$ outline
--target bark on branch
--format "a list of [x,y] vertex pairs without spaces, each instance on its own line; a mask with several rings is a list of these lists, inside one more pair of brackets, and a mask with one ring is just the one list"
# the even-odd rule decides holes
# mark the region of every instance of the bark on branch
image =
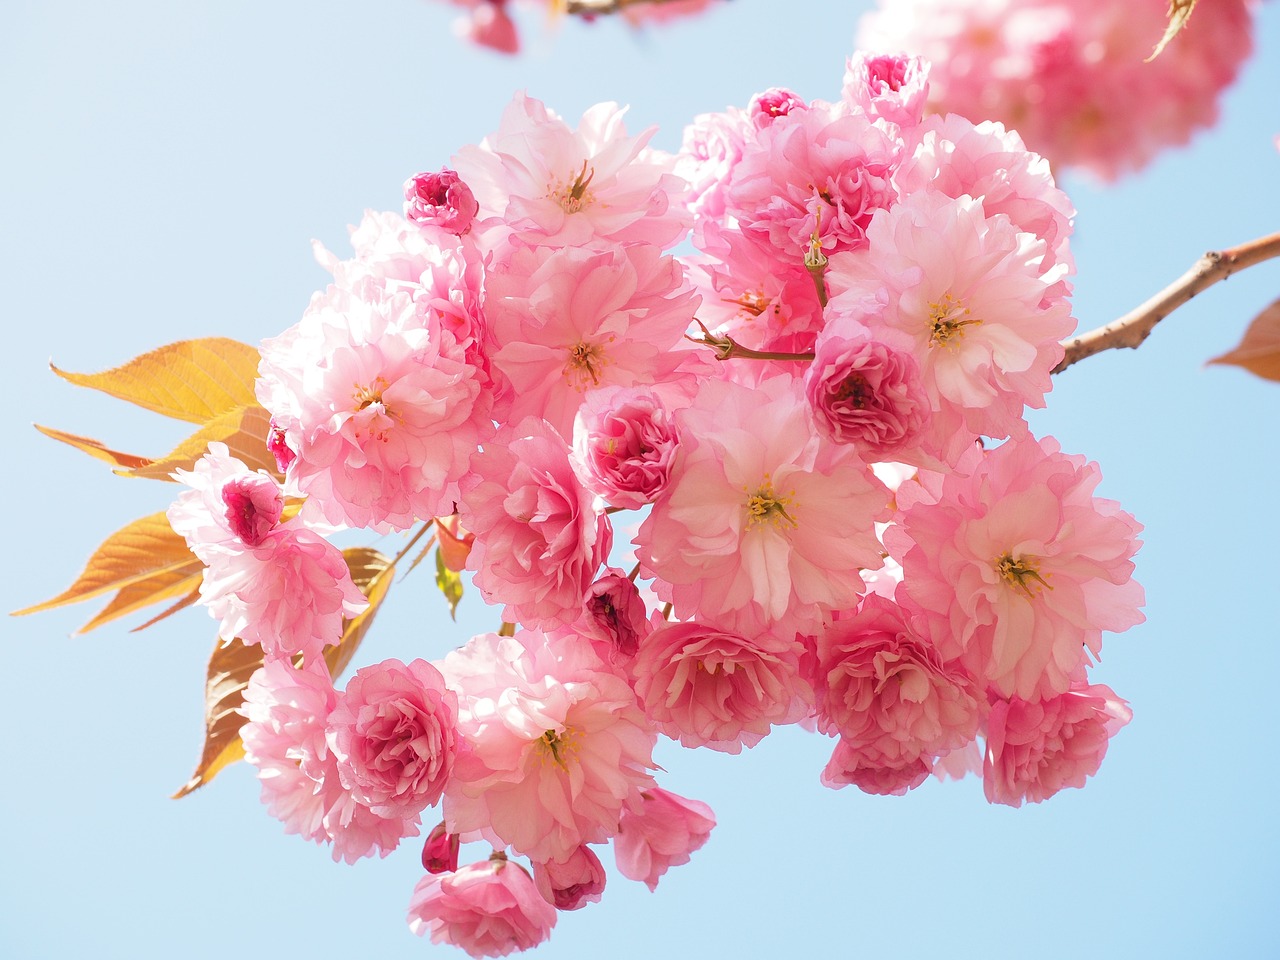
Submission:
[[1238,271],[1280,255],[1280,232],[1223,250],[1207,252],[1179,279],[1130,312],[1106,325],[1064,340],[1065,356],[1052,372],[1059,373],[1080,360],[1109,349],[1126,347],[1135,349],[1145,340],[1160,321],[1202,291]]
[[657,5],[670,0],[564,0],[564,12],[570,15],[581,16],[609,15],[618,13],[629,7],[648,5]]

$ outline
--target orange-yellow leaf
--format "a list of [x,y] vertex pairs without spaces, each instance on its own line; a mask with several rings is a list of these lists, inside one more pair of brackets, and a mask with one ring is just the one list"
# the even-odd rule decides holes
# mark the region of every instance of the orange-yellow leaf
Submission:
[[24,615],[86,600],[113,590],[121,590],[146,581],[159,583],[166,587],[174,582],[173,575],[188,576],[201,570],[200,561],[191,554],[182,538],[173,532],[163,511],[133,521],[114,533],[98,547],[75,582],[60,594],[39,604],[17,611],[13,615]]
[[123,587],[96,616],[77,630],[76,634],[82,634],[153,604],[175,597],[182,597],[178,603],[169,607],[159,615],[134,628],[131,632],[141,630],[194,603],[197,598],[202,576],[202,564],[193,558],[193,563],[189,569],[167,571]]
[[[216,644],[208,666],[205,697],[206,735],[200,761],[190,779],[173,795],[176,800],[209,783],[223,768],[245,756],[239,733],[245,719],[236,711],[243,701],[243,693],[253,673],[262,663],[262,653],[259,645],[247,646],[237,639],[227,646]],[[370,600],[368,610],[345,623],[340,643],[325,648],[324,657],[332,677],[337,678],[350,662],[366,633],[392,582],[394,567],[389,559],[372,548],[356,547],[342,551],[353,579]]]
[[110,449],[95,439],[76,435],[34,423],[35,428],[45,435],[75,447],[95,458],[105,461],[115,467],[130,470],[144,466],[152,461],[147,458]]
[[119,475],[152,479],[170,480],[172,472],[177,469],[191,470],[195,462],[206,453],[210,442],[219,441],[227,444],[230,455],[241,460],[252,470],[263,469],[273,474],[278,473],[274,458],[267,449],[266,442],[271,417],[266,410],[255,403],[250,406],[240,406],[220,414],[178,445],[171,453],[161,459],[145,462],[136,468],[116,470]]
[[1159,55],[1181,30],[1185,28],[1196,5],[1197,0],[1170,0],[1167,16],[1169,21],[1165,31],[1152,53],[1144,62],[1150,63]]
[[54,372],[71,383],[98,390],[161,414],[181,420],[203,424],[234,408],[256,404],[254,390],[259,354],[254,347],[227,338],[205,338],[174,343],[144,354],[119,367],[96,374],[81,374],[64,371],[50,364]]
[[1212,364],[1224,364],[1240,366],[1262,378],[1280,382],[1280,298],[1265,309],[1251,322],[1238,346],[1232,350],[1208,361]]

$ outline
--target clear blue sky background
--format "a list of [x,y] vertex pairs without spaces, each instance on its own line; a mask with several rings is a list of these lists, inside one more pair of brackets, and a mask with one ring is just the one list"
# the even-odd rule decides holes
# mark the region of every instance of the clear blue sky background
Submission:
[[[632,103],[631,129],[660,124],[659,145],[674,149],[687,119],[783,84],[811,97],[836,97],[861,4],[840,0],[737,0],[711,15],[652,33],[570,23],[552,37],[536,14],[525,18],[528,55],[505,60],[454,41],[449,10],[425,0],[121,3],[7,0],[0,37],[0,268],[3,272],[3,485],[6,531],[2,608],[12,611],[63,589],[101,538],[134,517],[165,507],[175,487],[112,477],[102,464],[36,434],[33,420],[158,456],[182,435],[181,427],[58,381],[45,366],[97,371],[171,340],[220,334],[255,342],[292,324],[325,276],[310,258],[312,237],[345,252],[345,229],[366,208],[399,209],[401,181],[492,131],[512,91],[523,87],[572,119],[599,99]],[[1276,737],[1280,669],[1277,385],[1202,361],[1233,346],[1248,319],[1280,293],[1280,261],[1231,278],[1174,315],[1141,350],[1096,357],[1063,375],[1034,427],[1103,464],[1103,494],[1119,500],[1147,526],[1138,572],[1148,592],[1147,624],[1107,641],[1096,677],[1130,700],[1136,715],[1089,786],[1021,810],[987,806],[979,782],[929,783],[902,800],[826,790],[816,780],[830,744],[786,730],[740,757],[662,749],[668,787],[711,803],[721,820],[709,844],[653,892],[613,876],[603,902],[562,919],[542,957],[627,959],[657,956],[1270,957],[1280,955]],[[137,635],[116,624],[85,636],[68,636],[94,612],[87,606],[3,622],[0,716],[0,957],[461,957],[410,935],[403,913],[420,868],[414,842],[385,860],[335,866],[326,850],[287,836],[258,802],[258,783],[242,764],[184,802],[167,798],[187,777],[200,748],[202,683],[213,623],[198,609]],[[1258,52],[1225,102],[1221,126],[1114,188],[1063,178],[1078,207],[1076,316],[1089,328],[1126,310],[1182,272],[1203,251],[1279,230],[1280,7],[1267,2],[1257,25]],[[397,585],[359,659],[434,657],[497,621],[471,594],[454,626],[422,573]]]

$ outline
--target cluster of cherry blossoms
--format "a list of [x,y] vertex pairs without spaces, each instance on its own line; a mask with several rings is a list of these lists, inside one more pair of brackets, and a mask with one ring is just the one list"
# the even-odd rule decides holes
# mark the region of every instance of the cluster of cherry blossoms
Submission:
[[1199,0],[1189,24],[1151,60],[1151,54],[1165,30],[1172,9],[1169,0],[1136,0],[1123,4],[1102,0],[879,0],[879,9],[863,17],[857,43],[870,49],[911,50],[932,61],[930,110],[1001,121],[1018,130],[1030,148],[1047,156],[1057,168],[1076,165],[1107,181],[1144,166],[1164,147],[1185,144],[1194,132],[1215,124],[1221,93],[1231,84],[1252,48],[1252,19],[1258,0]]
[[[219,444],[182,479],[191,487],[169,511],[172,524],[207,566],[201,594],[225,637],[261,644],[265,662],[245,691],[243,742],[271,814],[347,862],[395,848],[437,806],[408,913],[412,929],[482,957],[541,943],[559,914],[601,898],[606,874],[594,847],[611,843],[619,873],[653,886],[709,838],[712,810],[659,786],[652,752],[660,735],[685,746],[738,754],[784,724],[804,724],[833,740],[822,783],[900,796],[930,777],[980,773],[988,800],[1015,806],[1084,784],[1131,713],[1120,697],[1089,678],[1103,635],[1141,622],[1142,590],[1131,578],[1140,524],[1096,491],[1099,467],[1030,434],[1023,411],[1042,405],[1074,322],[1069,305],[1071,207],[1041,159],[1001,124],[924,115],[929,69],[918,57],[855,55],[837,102],[811,101],[775,88],[736,108],[695,118],[674,156],[627,132],[617,105],[593,106],[575,129],[531,97],[517,94],[493,135],[407,183],[404,214],[368,213],[352,234],[354,258],[318,253],[334,279],[292,328],[262,344],[257,394],[273,420],[268,442],[284,480],[248,468]],[[365,665],[338,691],[321,654],[366,603],[326,535],[347,527],[399,532],[434,521],[451,532],[484,600],[501,607],[503,626],[437,659]],[[614,545],[616,514],[634,519],[631,549]],[[463,843],[490,844],[489,858],[459,867]]]

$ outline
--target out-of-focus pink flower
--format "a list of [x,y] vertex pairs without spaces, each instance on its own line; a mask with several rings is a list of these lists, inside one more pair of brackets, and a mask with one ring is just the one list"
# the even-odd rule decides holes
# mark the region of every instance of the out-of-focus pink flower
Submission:
[[460,836],[449,833],[445,823],[441,821],[430,833],[424,843],[421,859],[423,867],[431,874],[447,873],[458,870]]
[[672,415],[653,391],[645,387],[592,390],[585,397],[575,419],[573,433],[573,464],[584,485],[611,505],[628,509],[637,509],[655,500],[666,488],[679,439]]
[[230,456],[226,444],[216,441],[190,471],[178,470],[173,476],[193,489],[182,493],[167,511],[170,524],[205,565],[200,591],[201,600],[220,623],[219,636],[227,641],[237,638],[248,644],[260,644],[267,661],[303,653],[308,661],[317,660],[324,645],[338,642],[344,618],[356,617],[368,603],[353,581],[341,551],[306,526],[300,517],[279,524],[284,501],[278,483],[263,471],[252,472],[239,460]]
[[921,121],[928,92],[929,64],[920,57],[901,54],[881,54],[857,51],[847,62],[842,91],[843,103],[864,113],[872,119],[881,119],[895,123],[907,133]]
[[558,909],[567,911],[576,910],[601,899],[606,881],[606,875],[603,865],[595,853],[587,845],[580,845],[564,860],[533,861],[533,877],[535,885],[544,898]]
[[649,631],[646,607],[637,587],[623,571],[611,567],[590,586],[585,599],[585,611],[575,626],[576,630],[599,645],[597,649],[602,659],[609,663],[634,657],[641,640]]
[[727,753],[739,753],[743,746],[752,747],[769,733],[771,726],[796,722],[811,711],[812,691],[799,674],[801,645],[765,634],[748,639],[698,622],[662,624],[643,640],[629,670],[635,678],[635,689],[649,719],[663,733],[687,747],[704,746]]
[[987,721],[987,747],[983,770],[984,790],[988,801],[1018,807],[1025,801],[1039,803],[1066,787],[1084,787],[1086,779],[1098,771],[1112,736],[1132,719],[1132,711],[1108,686],[1079,683],[1065,693],[1039,701],[1027,701],[1017,697],[994,700]]
[[637,557],[658,580],[654,589],[662,599],[671,601],[680,620],[702,619],[740,634],[811,632],[826,611],[852,608],[863,586],[857,570],[881,566],[881,548],[873,524],[884,516],[888,494],[850,446],[831,444],[817,435],[798,383],[789,377],[773,377],[752,388],[725,381],[707,381],[692,404],[676,414],[683,441],[666,494],[656,502],[637,535]]
[[1114,502],[1093,496],[1102,474],[1096,463],[1062,453],[1052,437],[1037,441],[1028,434],[984,453],[970,477],[948,474],[941,481],[940,499],[921,495],[914,480],[897,491],[901,522],[885,531],[885,546],[902,562],[905,574],[902,590],[932,622],[930,633],[945,659],[959,658],[969,672],[1002,695],[1034,700],[1065,693],[1090,656],[1100,654],[1103,630],[1121,631],[1142,621],[1143,588],[1132,579],[1140,525]]
[[470,189],[453,170],[443,168],[437,173],[418,173],[405,182],[405,216],[410,222],[431,224],[459,236],[466,235],[480,209]]
[[340,778],[355,798],[381,816],[411,818],[439,800],[450,775],[457,750],[456,721],[457,699],[435,667],[420,658],[407,665],[395,659],[360,668],[348,683],[329,716],[327,739],[337,760]]
[[409,905],[408,920],[411,931],[420,936],[429,933],[433,944],[445,943],[459,947],[473,957],[497,957],[532,948],[548,938],[557,918],[557,910],[542,897],[528,873],[501,854],[496,854],[487,861],[465,866],[454,872],[424,877],[416,886]]
[[889,758],[935,756],[963,746],[976,736],[979,719],[978,704],[970,691],[970,680],[958,669],[949,669],[928,637],[920,635],[900,606],[879,596],[867,595],[855,615],[838,620],[817,637],[818,664],[816,682],[819,729],[840,734],[849,746]]
[[627,878],[645,883],[651,891],[655,889],[661,876],[671,867],[688,863],[692,853],[704,845],[716,823],[713,811],[704,803],[683,797],[659,787],[651,787],[643,792],[643,803],[639,810],[626,812],[614,841],[615,858],[619,872]]
[[870,750],[854,746],[843,739],[838,741],[831,758],[821,774],[820,780],[823,785],[837,790],[851,784],[867,794],[886,796],[902,796],[923,783],[932,771],[933,759],[925,755],[886,757]]
[[684,130],[681,150],[676,156],[675,172],[689,184],[683,199],[685,206],[700,217],[721,218],[725,211],[723,189],[734,167],[742,156],[745,144],[752,128],[750,119],[744,111],[732,107],[725,111],[698,115]]
[[585,643],[524,630],[512,637],[483,634],[446,657],[441,667],[451,687],[459,692],[459,728],[469,748],[459,755],[445,797],[445,818],[452,832],[480,831],[485,838],[537,860],[567,859],[580,844],[604,842],[615,833],[624,810],[639,804],[640,792],[653,786],[651,749],[655,739],[629,687]]
[[597,570],[608,557],[613,535],[607,516],[597,509],[593,497],[581,484],[569,463],[567,444],[545,421],[528,419],[472,459],[473,480],[461,504],[461,522],[477,536],[466,562],[475,573],[474,582],[489,603],[505,603],[504,620],[550,628],[575,621],[582,613],[582,603]]
[[1032,149],[1048,157],[1056,168],[1076,164],[1107,180],[1144,166],[1162,148],[1187,142],[1194,131],[1216,121],[1219,98],[1251,51],[1253,0],[1223,0],[1199,7],[1191,23],[1152,62],[1146,62],[1167,24],[1166,0],[1137,0],[1123,4],[1094,0],[881,0],[880,10],[865,16],[858,33],[858,47],[883,50],[909,49],[932,62],[929,96],[932,111],[965,115],[975,121],[998,120],[1019,131]]

